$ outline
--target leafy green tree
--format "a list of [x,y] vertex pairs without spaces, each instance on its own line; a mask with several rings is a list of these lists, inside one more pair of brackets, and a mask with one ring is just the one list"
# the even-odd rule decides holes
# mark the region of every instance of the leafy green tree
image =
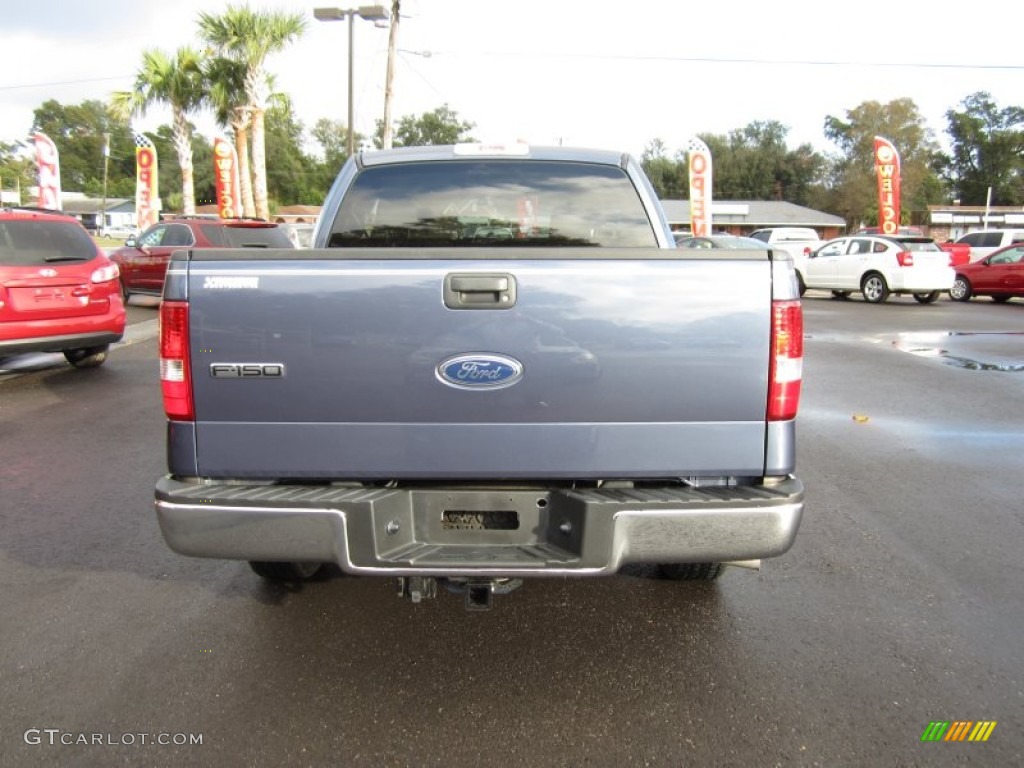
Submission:
[[[443,145],[474,141],[468,132],[475,127],[474,123],[461,121],[456,112],[444,104],[431,112],[427,112],[418,117],[407,115],[400,118],[393,140],[393,147],[412,146]],[[382,148],[384,128],[382,120],[376,121],[375,147]]]
[[203,55],[188,47],[180,47],[173,58],[154,48],[143,53],[143,64],[137,74],[133,90],[115,93],[112,98],[112,106],[117,116],[126,119],[132,115],[144,115],[151,106],[161,104],[170,106],[172,113],[173,143],[181,171],[182,187],[182,211],[187,214],[195,213],[195,195],[192,160],[193,144],[193,128],[187,116],[203,107],[206,95],[205,82],[202,66]]
[[311,131],[312,138],[319,144],[324,156],[325,163],[338,170],[347,158],[347,127],[340,121],[327,118],[319,118]]
[[976,92],[962,100],[962,110],[950,109],[946,114],[948,125],[946,133],[950,137],[952,148],[950,156],[944,157],[940,167],[952,188],[954,197],[969,205],[984,205],[988,197],[988,188],[992,189],[991,203],[995,205],[1024,205],[1024,109],[1017,107],[999,108],[987,92]]
[[275,149],[268,159],[267,174],[269,197],[274,205],[317,204],[326,196],[326,188],[323,183],[324,174],[320,172],[319,163],[303,151],[305,130],[302,124],[294,118],[295,113],[289,98],[280,95],[266,114],[266,133],[268,141]]
[[253,196],[257,216],[269,219],[266,155],[265,117],[272,90],[272,83],[264,64],[269,55],[284,49],[288,44],[303,34],[306,22],[301,14],[289,14],[265,11],[254,11],[245,6],[230,6],[222,15],[200,13],[199,24],[203,39],[216,50],[220,56],[240,62],[245,68],[244,84],[247,104],[251,117]]
[[668,157],[668,149],[662,139],[656,138],[647,144],[640,158],[641,165],[661,199],[666,200],[688,199],[688,168],[684,154],[680,152],[673,158]]
[[134,194],[135,181],[134,138],[127,121],[117,118],[102,101],[88,100],[76,105],[63,105],[54,100],[47,100],[34,111],[32,131],[42,131],[54,141],[60,156],[61,184],[63,189],[77,191],[96,196],[103,195],[104,160],[103,149],[106,135],[110,137],[110,151],[107,192],[109,197],[126,197]]
[[789,148],[786,141],[789,129],[777,121],[756,121],[725,136],[706,136],[701,138],[707,143],[713,159],[713,195],[720,199],[747,200],[775,200],[807,205],[811,191],[819,181],[826,160],[807,143],[793,149]]
[[845,218],[849,227],[856,227],[863,223],[878,222],[877,186],[874,165],[874,136],[882,136],[891,141],[899,152],[901,163],[901,218],[906,224],[924,220],[928,204],[940,202],[947,197],[942,181],[935,170],[942,158],[939,148],[913,101],[907,97],[884,104],[874,101],[867,101],[847,112],[845,120],[827,115],[824,128],[825,136],[839,148],[839,153],[831,158],[828,170],[828,208]]
[[17,142],[9,144],[0,141],[0,190],[7,192],[20,191],[22,204],[30,204],[26,197],[28,188],[36,183],[36,170],[26,143]]
[[[312,182],[316,190],[322,190],[322,194],[316,199],[323,199],[347,158],[347,127],[343,122],[326,118],[319,118],[309,133],[323,157],[322,161],[312,160],[313,173],[316,179]],[[355,136],[356,144],[361,137]]]
[[[712,157],[712,199],[741,200],[782,200],[806,206],[810,197],[819,186],[825,159],[807,143],[790,150],[786,143],[788,128],[773,121],[751,123],[726,135],[702,134],[698,137],[707,145]],[[664,143],[656,138],[645,149],[641,157],[641,163],[662,199],[689,199],[688,157],[681,151],[669,159]]]

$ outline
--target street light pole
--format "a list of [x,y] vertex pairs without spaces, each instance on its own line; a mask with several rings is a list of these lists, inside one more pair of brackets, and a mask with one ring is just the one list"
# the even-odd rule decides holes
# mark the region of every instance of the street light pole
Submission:
[[314,8],[314,17],[320,21],[336,21],[348,18],[349,25],[348,34],[348,102],[347,153],[350,158],[355,151],[354,136],[354,58],[353,54],[354,38],[354,17],[358,15],[365,20],[374,21],[381,21],[387,19],[388,15],[384,7],[379,4],[346,9],[336,8]]

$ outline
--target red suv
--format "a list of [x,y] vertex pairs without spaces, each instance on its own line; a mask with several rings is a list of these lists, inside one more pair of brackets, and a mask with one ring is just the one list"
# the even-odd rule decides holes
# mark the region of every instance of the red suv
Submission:
[[82,368],[100,365],[106,358],[110,344],[121,339],[125,330],[126,314],[119,290],[118,268],[102,251],[78,220],[61,212],[29,208],[0,208],[0,357],[31,352],[62,352],[72,365]]
[[226,219],[197,215],[169,218],[161,221],[147,229],[137,237],[129,237],[123,246],[111,252],[111,257],[120,269],[123,295],[126,302],[131,293],[161,295],[167,266],[172,252],[184,248],[294,248],[293,242],[278,224],[258,219]]

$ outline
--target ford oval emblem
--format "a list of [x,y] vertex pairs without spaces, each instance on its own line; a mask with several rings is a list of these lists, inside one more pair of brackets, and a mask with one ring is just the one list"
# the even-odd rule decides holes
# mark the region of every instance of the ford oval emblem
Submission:
[[436,371],[438,379],[446,385],[461,389],[474,390],[492,390],[511,386],[520,380],[523,374],[523,365],[518,361],[507,356],[491,354],[467,354],[448,358],[438,365]]

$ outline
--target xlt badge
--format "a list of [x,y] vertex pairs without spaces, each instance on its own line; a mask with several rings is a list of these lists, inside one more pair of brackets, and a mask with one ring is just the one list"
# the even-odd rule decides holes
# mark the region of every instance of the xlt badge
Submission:
[[285,365],[280,363],[212,363],[209,367],[211,377],[216,378],[281,378],[285,376]]

